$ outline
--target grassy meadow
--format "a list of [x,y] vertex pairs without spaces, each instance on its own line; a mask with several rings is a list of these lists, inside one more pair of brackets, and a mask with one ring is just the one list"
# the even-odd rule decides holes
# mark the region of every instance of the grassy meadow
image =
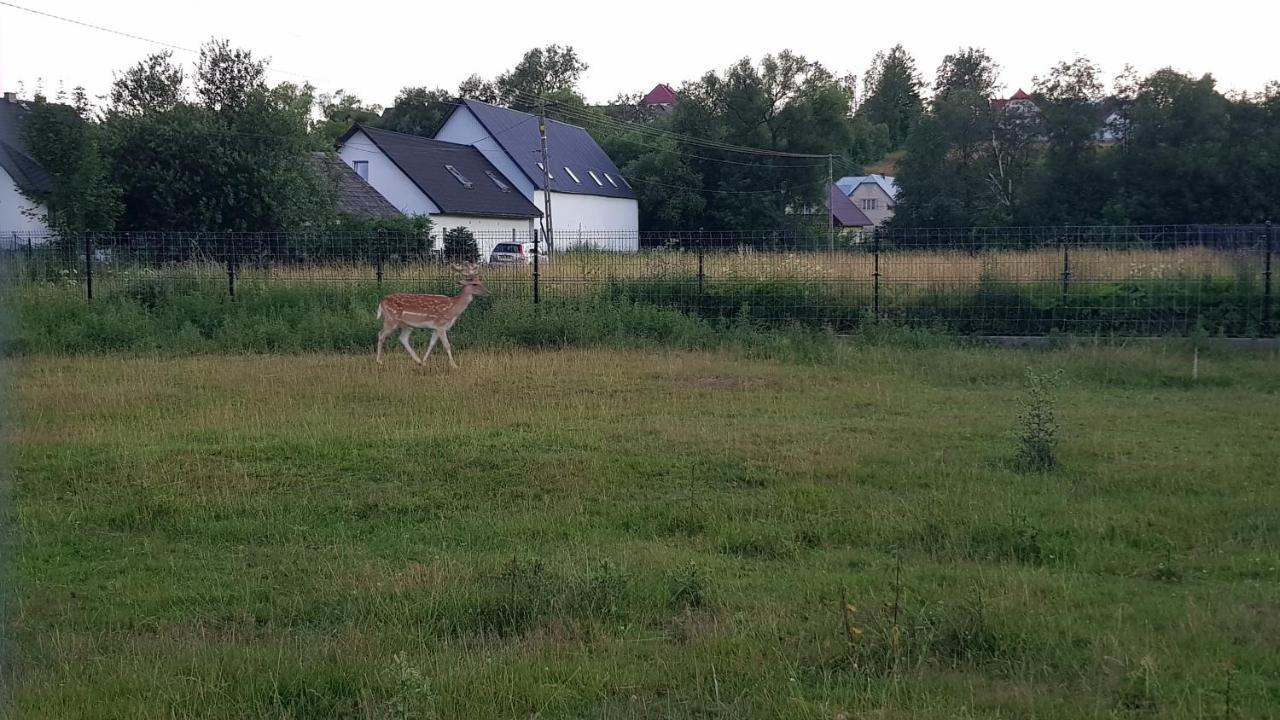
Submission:
[[[1201,352],[1195,381],[1188,343],[995,351],[903,333],[881,342],[742,332],[713,344],[699,321],[654,310],[622,310],[553,343],[499,342],[498,319],[464,318],[454,345],[461,369],[450,372],[441,357],[419,370],[397,349],[382,369],[373,365],[370,324],[233,330],[188,308],[183,353],[138,342],[129,354],[101,353],[162,332],[168,319],[117,307],[88,322],[54,298],[36,319],[17,317],[20,356],[10,360],[9,460],[14,472],[11,716],[17,718],[1265,718],[1280,708],[1280,377],[1277,353]],[[1029,474],[1011,467],[1026,368],[1064,371],[1054,407],[1061,425],[1058,468]],[[293,352],[259,344],[274,331],[296,352],[313,331],[328,348],[346,336],[357,354]],[[79,330],[84,353],[65,353]]]

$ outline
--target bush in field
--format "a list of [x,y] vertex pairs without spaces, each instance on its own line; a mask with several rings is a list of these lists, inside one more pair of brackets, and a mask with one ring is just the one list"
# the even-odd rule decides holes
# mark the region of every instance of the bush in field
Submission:
[[1019,428],[1015,461],[1018,468],[1024,471],[1041,471],[1053,468],[1057,463],[1056,451],[1059,427],[1055,418],[1053,391],[1061,374],[1061,370],[1046,374],[1039,374],[1028,368],[1026,375],[1028,388],[1019,417]]
[[479,249],[473,234],[466,227],[457,227],[445,231],[443,248],[446,259],[452,262],[479,262]]

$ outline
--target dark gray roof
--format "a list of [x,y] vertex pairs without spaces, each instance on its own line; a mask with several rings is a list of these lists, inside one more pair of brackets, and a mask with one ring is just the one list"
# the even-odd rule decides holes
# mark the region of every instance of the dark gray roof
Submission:
[[[423,137],[357,125],[348,130],[338,141],[339,146],[357,132],[363,131],[378,148],[445,214],[523,218],[540,217],[542,213],[527,199],[474,147],[429,139]],[[465,186],[446,166],[451,167],[469,183]],[[500,187],[495,178],[507,188]]]
[[313,152],[309,158],[313,167],[330,181],[335,191],[337,211],[351,215],[378,218],[390,218],[403,216],[401,212],[332,152]]
[[828,202],[835,224],[840,227],[867,227],[875,225],[860,208],[856,207],[845,192],[837,185],[833,183],[828,187]]
[[[551,189],[555,192],[582,194],[632,199],[636,197],[613,162],[585,129],[549,119],[546,129],[551,169]],[[540,138],[537,116],[469,99],[462,99],[452,112],[457,112],[463,107],[469,109],[529,180],[540,189],[543,185],[543,174],[538,165],[540,161]],[[568,168],[577,176],[577,182],[564,170]],[[590,176],[593,171],[599,182]]]
[[22,136],[22,127],[31,112],[30,105],[22,101],[11,101],[0,97],[0,169],[7,173],[21,190],[28,192],[49,192],[52,188],[52,177],[27,154]]

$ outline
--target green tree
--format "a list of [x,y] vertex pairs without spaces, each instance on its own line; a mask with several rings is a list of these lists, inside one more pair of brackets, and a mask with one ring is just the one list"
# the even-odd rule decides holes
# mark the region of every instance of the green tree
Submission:
[[[786,50],[763,58],[758,66],[744,58],[722,74],[711,72],[681,89],[681,100],[671,118],[672,130],[698,139],[788,153],[843,156],[852,143],[848,118],[852,101],[847,87],[821,65]],[[735,153],[680,141],[675,147],[701,182],[687,185],[706,190],[705,208],[697,224],[711,228],[738,229],[775,227],[782,223],[789,207],[817,206],[823,199],[827,166],[824,159]]]
[[459,85],[458,94],[461,97],[491,104],[502,104],[502,98],[495,83],[485,79],[477,74],[472,74]]
[[[1239,206],[1233,207],[1233,196],[1244,190],[1239,174],[1250,175],[1251,161],[1235,165],[1234,174],[1226,156],[1231,143],[1233,117],[1241,122],[1238,130],[1255,140],[1262,136],[1245,129],[1260,119],[1248,102],[1236,107],[1217,91],[1211,75],[1195,78],[1168,68],[1154,72],[1140,83],[1132,108],[1132,126],[1128,141],[1120,155],[1118,173],[1122,190],[1123,216],[1137,223],[1234,222],[1261,218]],[[1259,148],[1248,142],[1243,155],[1257,157]]]
[[479,249],[473,233],[467,227],[455,227],[445,230],[443,241],[443,249],[446,260],[453,262],[479,262]]
[[379,128],[428,137],[433,136],[439,129],[444,119],[454,106],[454,96],[446,90],[421,87],[406,87],[401,89],[392,106],[384,111],[379,119],[372,124]]
[[998,87],[1000,67],[986,51],[980,48],[970,47],[945,56],[938,69],[934,85],[934,102],[944,101],[956,93],[969,91],[985,99],[991,97]]
[[511,70],[500,75],[493,84],[498,100],[511,108],[524,111],[535,111],[540,98],[549,97],[561,103],[576,98],[582,104],[576,89],[580,77],[588,68],[587,63],[581,60],[572,46],[562,46],[554,44],[541,48],[535,48],[527,51],[518,64]]
[[890,142],[895,148],[900,146],[923,113],[923,103],[921,92],[924,85],[917,71],[914,59],[900,44],[887,51],[878,52],[864,77],[863,86],[866,95],[858,109],[859,114],[874,124],[882,124],[887,128]]
[[266,62],[252,58],[251,51],[231,47],[229,41],[222,39],[215,39],[201,47],[196,67],[195,82],[195,93],[202,107],[219,112],[234,112],[246,109],[251,102],[260,97],[266,90]]
[[101,231],[113,229],[121,208],[119,188],[107,181],[107,169],[100,151],[101,129],[86,119],[76,107],[38,102],[23,127],[24,143],[37,163],[49,173],[52,179],[52,188],[31,198],[45,206],[49,226],[63,236],[86,230]]
[[118,225],[128,230],[212,230],[265,231],[291,229],[331,221],[334,198],[307,163],[309,114],[313,103],[311,87],[285,83],[269,89],[264,83],[265,65],[243,50],[231,49],[225,41],[214,41],[202,48],[196,75],[195,103],[181,103],[173,108],[112,117],[106,122],[106,151],[113,183],[121,188],[125,208]]
[[331,149],[335,146],[336,140],[354,124],[375,125],[381,122],[381,109],[378,105],[366,106],[358,96],[340,89],[332,93],[321,94],[316,100],[316,105],[320,118],[311,129],[318,149]]
[[1042,128],[1047,140],[1043,164],[1028,212],[1041,224],[1078,223],[1095,223],[1104,220],[1106,206],[1113,190],[1111,175],[1099,156],[1094,138],[1102,121],[1099,115],[1103,87],[1100,69],[1086,57],[1076,58],[1056,64],[1046,76],[1035,77],[1035,96],[1041,115]]
[[115,76],[109,94],[109,113],[132,116],[171,110],[184,102],[184,90],[185,74],[181,66],[172,62],[172,53],[168,50],[150,55],[130,68]]

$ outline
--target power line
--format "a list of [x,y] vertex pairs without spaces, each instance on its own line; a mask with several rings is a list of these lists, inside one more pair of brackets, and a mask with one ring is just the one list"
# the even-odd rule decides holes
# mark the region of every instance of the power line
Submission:
[[[198,50],[193,49],[171,43],[165,42],[71,18],[15,4],[6,0],[0,0],[0,5],[36,15],[115,35],[160,46],[171,49],[193,54],[199,54]],[[306,75],[272,67],[268,65],[266,69],[267,71],[301,78],[305,80],[310,80]]]
[[58,15],[0,0],[0,5],[9,7],[26,12],[100,31],[185,52],[196,53],[197,51],[181,46],[140,36],[133,34]]
[[[562,114],[578,121],[592,122],[616,129],[629,130],[684,142],[688,144],[737,153],[785,157],[821,159],[825,162],[827,154],[796,153],[743,146],[709,140],[649,126],[616,119],[609,116],[571,107],[552,99],[552,102]],[[537,99],[522,93],[516,93],[516,99],[527,102]]]

